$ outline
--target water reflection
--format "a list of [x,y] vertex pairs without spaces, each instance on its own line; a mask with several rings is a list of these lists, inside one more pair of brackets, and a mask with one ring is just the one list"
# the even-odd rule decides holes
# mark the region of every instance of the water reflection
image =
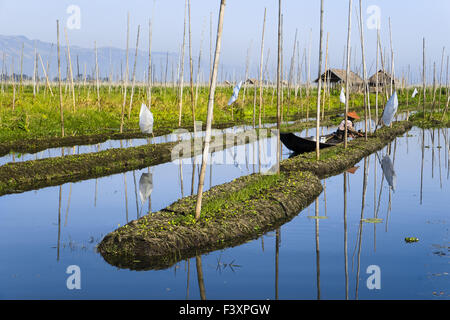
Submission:
[[[89,277],[89,290],[85,297],[171,299],[206,299],[206,285],[209,299],[410,299],[429,299],[437,288],[448,294],[448,278],[429,276],[449,269],[446,256],[433,254],[438,245],[445,254],[448,234],[449,148],[448,129],[435,130],[433,139],[430,130],[414,129],[404,137],[399,137],[389,146],[359,162],[354,168],[339,175],[323,180],[324,191],[317,200],[290,222],[256,240],[238,246],[183,260],[188,271],[173,273],[172,269],[135,272],[120,270],[107,264],[95,250],[95,245],[106,234],[127,222],[123,210],[124,205],[125,183],[123,173],[106,177],[0,197],[0,209],[2,220],[0,227],[0,249],[5,257],[0,274],[1,283],[10,289],[0,293],[7,298],[21,296],[63,298],[73,297],[71,292],[61,292],[60,278],[66,276],[65,269],[70,264],[78,264]],[[161,210],[182,196],[182,188],[187,191],[192,185],[193,165],[175,162],[125,173],[128,184],[128,194],[136,193],[141,213],[146,213],[145,201],[152,200],[152,210]],[[239,176],[252,172],[252,146],[242,146],[249,163],[249,170],[242,164],[243,173],[232,164],[210,166],[209,186],[225,183]],[[382,272],[382,290],[369,290],[366,286],[368,265],[380,265]],[[382,158],[389,156],[397,179],[396,191],[391,193],[391,187],[382,166]],[[236,272],[217,272],[217,261],[222,255],[227,262],[237,260],[242,267]],[[83,243],[89,240],[91,250],[67,250],[66,241]],[[264,147],[271,148],[269,142],[261,148],[255,147],[255,159],[264,158]],[[404,244],[404,236],[417,236],[421,240],[413,245]],[[45,287],[29,274],[39,274],[48,281]],[[197,282],[190,274],[197,266]],[[123,292],[123,282],[134,290]],[[98,185],[94,202],[91,198]],[[141,178],[147,187],[141,189]],[[284,159],[288,156],[287,150],[283,150]],[[259,171],[259,159],[255,170]],[[150,179],[153,189],[150,193]],[[197,169],[194,176],[198,179]]]

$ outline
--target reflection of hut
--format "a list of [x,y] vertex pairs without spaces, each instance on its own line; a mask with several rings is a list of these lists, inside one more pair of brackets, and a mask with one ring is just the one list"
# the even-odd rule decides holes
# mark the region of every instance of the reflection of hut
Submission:
[[[379,90],[382,90],[386,83],[386,87],[391,85],[392,78],[390,74],[382,70],[379,70],[378,72],[373,75],[368,79],[369,85],[369,87],[373,88],[374,91],[377,85],[377,73],[378,75],[378,84]],[[394,77],[393,81],[395,86],[397,82],[397,81]]]
[[[327,81],[331,88],[345,84],[346,77],[346,70],[338,69],[329,69],[324,72],[321,76],[322,81]],[[350,70],[349,79],[349,86],[352,91],[357,91],[363,88],[363,79],[358,75]],[[317,83],[319,79],[317,79],[313,82]]]

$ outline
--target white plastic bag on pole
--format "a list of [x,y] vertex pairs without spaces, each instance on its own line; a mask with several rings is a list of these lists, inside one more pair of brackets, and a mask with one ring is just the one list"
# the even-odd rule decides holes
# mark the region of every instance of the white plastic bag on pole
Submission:
[[142,103],[141,106],[139,118],[139,125],[141,132],[147,134],[151,134],[153,130],[153,115],[146,105]]
[[340,98],[340,102],[344,104],[346,103],[346,96],[344,90],[344,88],[341,89]]
[[391,96],[384,109],[382,117],[382,120],[385,125],[388,126],[390,125],[397,111],[398,105],[398,98],[397,93],[395,90],[392,96]]

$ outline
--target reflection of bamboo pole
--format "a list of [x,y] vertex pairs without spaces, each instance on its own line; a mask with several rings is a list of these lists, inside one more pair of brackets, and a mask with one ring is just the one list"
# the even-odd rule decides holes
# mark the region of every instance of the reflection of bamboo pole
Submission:
[[190,259],[187,259],[187,267],[188,265],[187,272],[187,278],[186,295],[186,300],[190,299],[189,298],[189,292],[190,276]]
[[315,203],[315,218],[316,216],[315,223],[315,233],[316,253],[316,271],[317,291],[317,299],[319,300],[321,299],[320,278],[320,256],[319,235],[319,207],[318,198],[316,198]]
[[[202,264],[201,257],[197,255],[196,257],[196,261],[197,275],[199,288],[201,300],[206,300],[206,294],[205,290],[203,273],[202,268]],[[221,0],[224,1],[226,0]]]
[[279,256],[280,236],[280,230],[279,227],[276,231],[276,239],[275,258],[275,300],[278,300],[279,298],[279,292],[278,288],[279,278]]
[[362,199],[361,212],[359,228],[359,237],[358,252],[358,256],[356,285],[355,296],[357,300],[358,298],[359,283],[360,265],[360,261],[361,249],[362,241],[363,223],[364,215],[365,201],[367,186],[367,181],[369,172],[369,166],[370,162],[369,162],[367,156],[364,160],[364,168],[363,189]]
[[349,293],[348,280],[348,263],[347,242],[347,191],[347,172],[344,172],[343,176],[344,178],[344,183],[343,187],[344,191],[344,255],[345,263],[344,267],[345,271],[345,295],[347,301],[349,297],[348,291]]
[[62,186],[59,186],[59,197],[58,216],[58,227],[57,246],[57,261],[59,261],[60,255],[60,246],[61,228],[61,210],[62,192]]
[[421,170],[421,180],[420,185],[420,204],[422,204],[423,196],[423,176],[424,160],[424,156],[425,132],[423,128],[422,131],[422,153]]
[[135,192],[136,206],[137,214],[137,218],[139,218],[139,207],[138,200],[137,185],[136,181],[135,170],[133,170],[133,174],[134,186]]

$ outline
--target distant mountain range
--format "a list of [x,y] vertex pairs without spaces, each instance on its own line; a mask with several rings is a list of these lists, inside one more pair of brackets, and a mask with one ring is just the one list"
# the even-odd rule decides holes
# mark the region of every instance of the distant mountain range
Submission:
[[[0,35],[0,72],[3,68],[7,70],[3,74],[11,74],[12,58],[14,56],[14,74],[20,74],[20,65],[23,46],[23,74],[32,77],[34,68],[34,64],[35,50],[41,57],[46,70],[48,62],[49,75],[52,80],[57,76],[57,48],[56,43],[50,43],[37,40],[31,40],[23,36],[8,36]],[[126,50],[112,47],[99,47],[97,51],[100,78],[107,79],[112,72],[112,78],[115,82],[121,79],[121,72],[125,76]],[[88,79],[95,78],[95,50],[92,48],[85,48],[69,45],[74,78],[78,75],[80,79],[84,79],[85,73]],[[172,81],[172,77],[177,78],[178,53],[158,52],[152,52],[152,56],[153,74],[154,80],[163,81],[166,79],[166,64],[167,66],[167,81]],[[148,67],[148,51],[138,50],[136,66],[136,80],[141,81],[146,80]],[[64,37],[61,37],[61,68],[62,78],[66,78],[68,69],[67,56],[67,51]],[[135,48],[129,48],[129,77],[132,78],[135,56]],[[38,58],[38,74],[40,78],[44,77],[41,62]],[[189,71],[188,60],[186,56],[185,69],[185,80]],[[209,70],[209,63],[207,62]]]

